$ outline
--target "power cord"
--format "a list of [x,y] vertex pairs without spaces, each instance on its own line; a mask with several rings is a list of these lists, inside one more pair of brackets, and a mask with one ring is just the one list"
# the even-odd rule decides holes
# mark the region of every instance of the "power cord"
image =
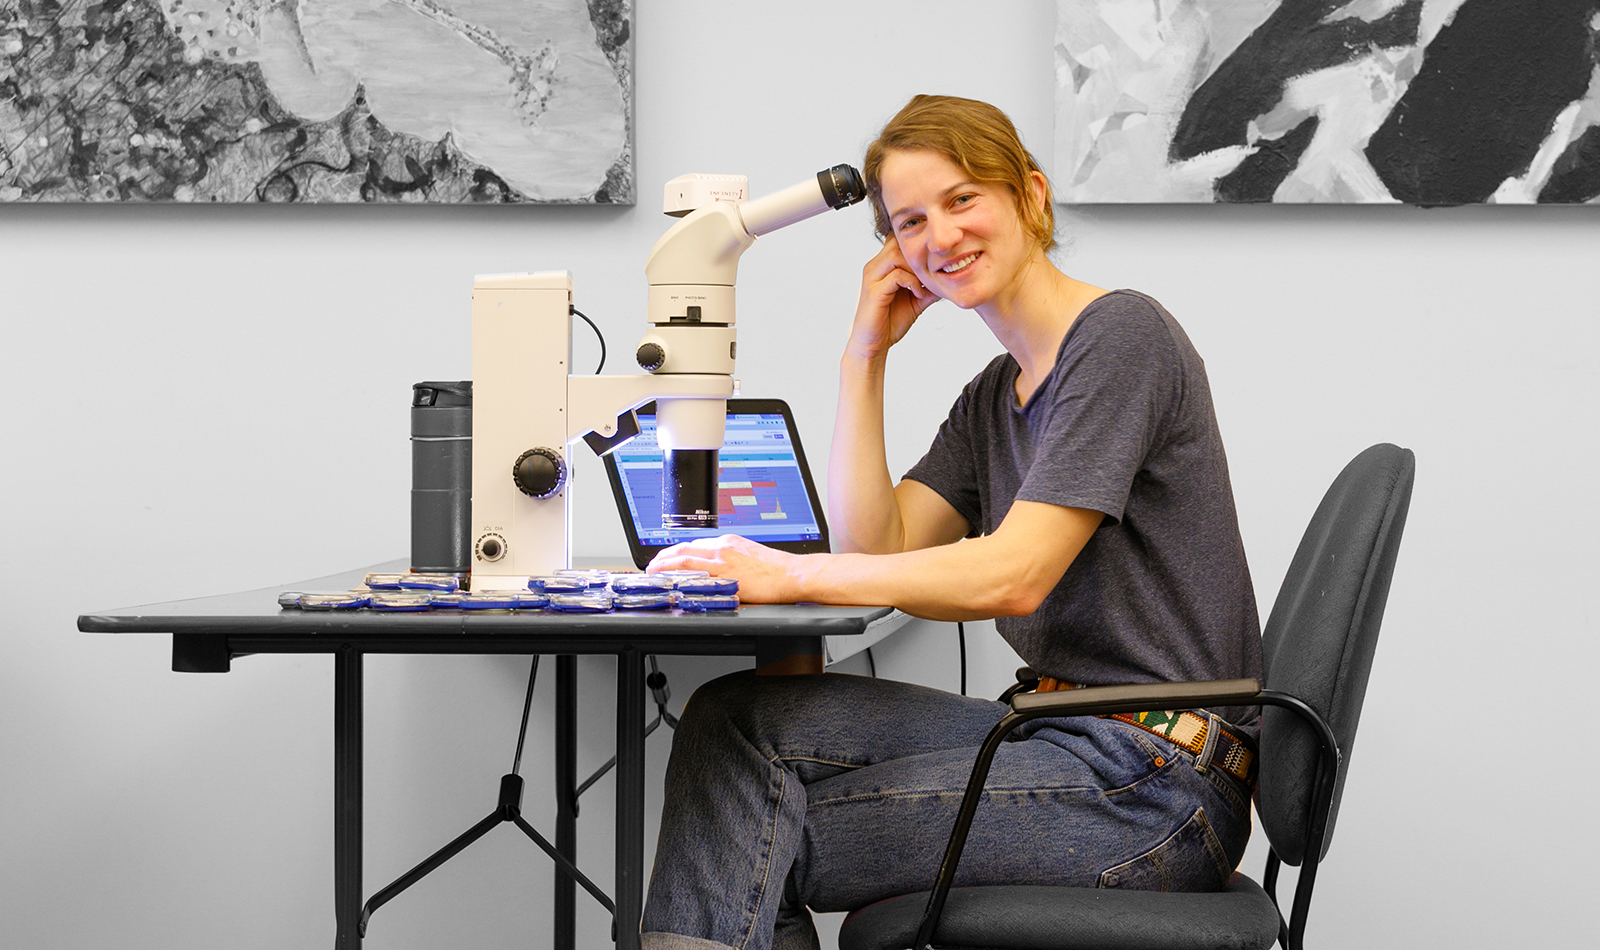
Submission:
[[960,662],[960,692],[962,696],[967,696],[967,656],[966,641],[963,622],[957,622]]
[[583,319],[593,330],[598,340],[600,348],[600,361],[595,371],[595,375],[599,375],[606,361],[607,350],[604,337],[596,324],[589,318],[575,307],[570,307],[571,313]]
[[531,657],[530,672],[521,724],[511,774],[516,775],[520,774],[520,765],[530,716],[531,708],[539,665],[540,656],[536,654]]

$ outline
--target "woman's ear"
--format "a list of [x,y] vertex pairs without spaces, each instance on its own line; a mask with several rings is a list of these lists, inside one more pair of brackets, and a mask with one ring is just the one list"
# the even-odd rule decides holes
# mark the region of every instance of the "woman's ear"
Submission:
[[1049,190],[1048,179],[1042,171],[1034,170],[1029,173],[1029,181],[1030,197],[1035,207],[1042,211],[1045,207]]

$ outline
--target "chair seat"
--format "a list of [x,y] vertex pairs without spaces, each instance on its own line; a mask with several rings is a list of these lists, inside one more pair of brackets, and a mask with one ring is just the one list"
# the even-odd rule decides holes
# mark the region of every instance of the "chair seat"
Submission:
[[[1266,950],[1277,940],[1279,916],[1273,902],[1256,882],[1240,874],[1223,892],[1181,893],[1017,885],[951,889],[935,938],[935,947],[957,950]],[[912,944],[929,896],[926,892],[883,900],[850,914],[838,937],[841,950],[905,950]]]

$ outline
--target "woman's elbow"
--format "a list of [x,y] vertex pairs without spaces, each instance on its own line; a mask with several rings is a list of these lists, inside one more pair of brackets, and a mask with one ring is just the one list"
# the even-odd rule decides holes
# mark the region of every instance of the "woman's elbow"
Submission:
[[989,605],[994,617],[1021,617],[1031,615],[1039,608],[1053,587],[1037,583],[1031,583],[1023,579],[1004,584],[994,594],[993,602]]

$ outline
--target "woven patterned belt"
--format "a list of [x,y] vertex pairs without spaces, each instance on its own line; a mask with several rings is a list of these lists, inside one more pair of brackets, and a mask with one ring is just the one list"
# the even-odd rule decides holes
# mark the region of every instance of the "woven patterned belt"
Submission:
[[[1252,741],[1218,724],[1214,734],[1210,724],[1221,721],[1187,710],[1111,714],[1099,717],[1114,719],[1142,729],[1166,740],[1196,755],[1201,755],[1209,744],[1213,746],[1210,762],[1248,784],[1252,782],[1256,757]],[[1037,692],[1046,692],[1075,689],[1077,684],[1041,676]]]

